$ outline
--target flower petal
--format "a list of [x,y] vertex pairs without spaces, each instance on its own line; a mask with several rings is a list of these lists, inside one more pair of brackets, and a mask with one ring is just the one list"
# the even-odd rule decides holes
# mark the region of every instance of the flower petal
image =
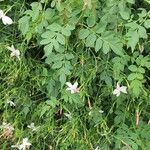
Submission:
[[13,23],[12,19],[11,18],[7,16],[3,16],[2,19],[3,24],[6,25],[8,24],[9,25]]
[[77,80],[73,85],[73,88],[77,88],[78,84]]
[[1,19],[4,15],[4,14],[3,10],[0,10],[0,17]]
[[66,82],[66,85],[70,88],[72,88],[73,85],[69,82]]
[[116,88],[113,92],[113,95],[115,95],[119,93],[120,91],[117,89]]
[[126,89],[128,88],[125,86],[121,86],[120,89],[121,92],[126,93],[127,93]]

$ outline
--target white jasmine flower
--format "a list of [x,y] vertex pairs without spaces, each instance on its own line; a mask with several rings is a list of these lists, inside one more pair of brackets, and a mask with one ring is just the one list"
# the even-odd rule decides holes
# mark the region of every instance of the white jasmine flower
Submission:
[[113,94],[117,96],[118,97],[122,91],[122,93],[127,93],[126,89],[128,88],[125,86],[120,86],[118,82],[117,84],[117,87],[116,88],[113,92]]
[[70,90],[71,92],[71,94],[76,93],[80,92],[79,91],[79,88],[77,88],[78,84],[76,81],[73,85],[69,82],[66,82],[66,85],[69,87],[65,90]]
[[0,127],[2,129],[6,129],[12,131],[14,130],[14,127],[9,123],[3,122],[1,126]]
[[15,56],[16,57],[20,60],[20,52],[17,48],[16,50],[13,45],[11,47],[7,47],[7,49],[11,51],[11,52],[10,56],[13,57]]
[[30,149],[28,148],[32,145],[29,141],[28,143],[28,138],[24,138],[23,141],[24,142],[20,145],[19,146],[19,150],[23,150]]
[[4,14],[3,10],[0,10],[0,19],[2,19],[3,24],[6,25],[8,24],[9,25],[13,23],[12,19]]
[[9,100],[8,99],[7,104],[11,105],[9,106],[14,106],[15,108],[16,105],[13,101]]
[[27,127],[33,131],[37,131],[39,127],[35,127],[34,123],[31,123],[31,124],[27,126]]

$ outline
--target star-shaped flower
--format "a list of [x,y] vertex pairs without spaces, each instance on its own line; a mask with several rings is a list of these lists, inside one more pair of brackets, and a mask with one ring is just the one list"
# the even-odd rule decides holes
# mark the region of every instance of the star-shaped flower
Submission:
[[71,92],[71,94],[76,93],[80,92],[79,91],[78,84],[76,81],[74,84],[69,83],[71,82],[66,82],[66,85],[69,87],[65,90],[70,90]]
[[20,61],[20,51],[19,50],[14,48],[14,46],[13,44],[10,48],[8,45],[7,49],[11,51],[11,52],[10,56],[13,57],[17,57]]
[[127,91],[127,87],[125,86],[120,86],[118,82],[117,84],[117,85],[116,89],[113,91],[113,94],[117,96],[117,97],[122,93],[120,92],[124,93],[127,93],[126,89]]
[[28,148],[32,145],[29,141],[28,143],[28,138],[24,138],[23,141],[24,142],[20,145],[19,146],[19,150],[23,150],[30,149]]
[[10,17],[6,16],[4,12],[2,11],[4,10],[0,10],[0,19],[2,19],[3,24],[6,25],[8,24],[9,25],[13,23],[12,19]]

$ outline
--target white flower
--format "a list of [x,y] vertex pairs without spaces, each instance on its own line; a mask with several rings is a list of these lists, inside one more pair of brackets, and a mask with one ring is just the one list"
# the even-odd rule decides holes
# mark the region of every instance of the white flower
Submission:
[[2,19],[3,24],[6,25],[8,24],[9,25],[13,23],[12,19],[4,14],[3,10],[0,10],[0,19]]
[[77,88],[78,84],[76,81],[73,85],[69,82],[66,82],[66,85],[69,87],[65,90],[70,90],[71,92],[71,94],[79,92],[79,88],[78,87]]
[[24,142],[20,145],[19,146],[19,150],[23,150],[30,149],[28,148],[32,145],[29,141],[28,143],[28,138],[24,138],[23,141]]
[[128,88],[125,86],[120,86],[118,82],[117,84],[117,87],[116,88],[113,92],[113,94],[117,96],[118,97],[122,91],[122,93],[127,93],[126,89]]
[[31,123],[31,124],[27,126],[27,127],[33,131],[37,131],[39,127],[35,127],[34,123]]
[[2,129],[7,129],[11,131],[15,130],[14,129],[14,127],[9,123],[3,122],[1,126],[0,127]]
[[20,60],[20,52],[17,48],[16,50],[13,45],[11,47],[7,47],[7,49],[11,51],[11,52],[10,56],[13,57],[15,56],[16,57]]
[[13,101],[9,100],[8,99],[7,104],[9,104],[11,106],[16,106],[16,105]]

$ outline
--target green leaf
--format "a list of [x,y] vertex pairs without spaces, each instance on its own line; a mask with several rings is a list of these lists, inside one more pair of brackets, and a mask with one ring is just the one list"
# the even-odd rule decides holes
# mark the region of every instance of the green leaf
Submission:
[[70,60],[74,58],[74,55],[70,53],[71,54],[68,53],[65,55],[67,60]]
[[57,69],[62,67],[63,62],[62,61],[59,61],[55,62],[52,66],[53,69]]
[[141,67],[140,66],[137,70],[138,72],[144,74],[145,73],[145,69]]
[[52,38],[57,34],[55,32],[51,31],[47,31],[45,32],[40,36],[43,38],[48,38],[48,39]]
[[44,52],[45,52],[44,56],[46,56],[50,55],[53,49],[53,44],[49,43],[51,44],[46,45],[44,48]]
[[137,74],[136,73],[132,73],[128,76],[128,80],[131,81],[137,78]]
[[52,42],[55,50],[59,49],[59,42],[58,44],[57,40],[53,39]]
[[103,42],[101,38],[100,37],[96,40],[95,51],[97,52],[101,49]]
[[46,111],[50,110],[50,107],[46,105],[47,106],[42,107],[42,110],[40,116],[41,118],[46,112]]
[[59,78],[59,79],[61,83],[61,87],[63,87],[66,82],[66,75],[63,73],[62,72]]
[[134,4],[135,2],[135,0],[125,0],[129,3]]
[[142,82],[138,80],[133,80],[130,85],[131,88],[133,93],[136,97],[138,97],[141,91],[142,86]]
[[143,74],[139,73],[137,73],[136,76],[137,79],[141,80],[145,79],[144,78]]
[[57,33],[57,38],[56,38],[59,43],[63,45],[65,45],[65,37],[61,34]]
[[50,38],[46,38],[48,39],[44,39],[40,41],[41,46],[42,45],[45,45],[51,43],[52,41],[52,39]]
[[85,39],[90,33],[91,32],[87,29],[81,29],[79,32],[79,39]]
[[128,20],[130,16],[130,12],[126,10],[129,10],[127,9],[123,10],[121,10],[120,13],[121,16],[124,20]]
[[139,37],[144,38],[146,39],[147,37],[146,29],[144,27],[140,26],[139,25],[138,30]]
[[66,36],[70,36],[71,34],[71,30],[70,32],[69,28],[65,27],[66,28],[62,28],[61,33]]
[[137,71],[137,67],[134,65],[130,65],[128,68],[130,71],[135,72]]
[[101,23],[97,24],[95,28],[96,28],[96,33],[100,34],[101,33],[105,31],[107,24],[108,23],[99,22]]
[[86,39],[86,43],[85,43],[87,47],[93,47],[96,40],[96,35],[94,34],[90,34]]
[[46,104],[52,106],[50,107],[55,108],[58,104],[59,106],[59,104],[58,100],[54,97],[51,97],[51,99],[46,101]]
[[136,46],[139,41],[139,33],[138,35],[137,31],[132,31],[134,30],[130,31],[127,33],[128,39],[127,45],[129,48],[130,46],[133,53],[134,51]]
[[148,29],[150,28],[150,19],[149,19],[144,22],[144,26]]
[[29,16],[25,16],[23,17],[20,19],[19,19],[18,23],[19,21],[19,28],[24,36],[26,35],[26,34],[29,30],[29,23],[30,17]]
[[106,54],[110,51],[110,47],[108,42],[104,42],[103,45],[102,52],[103,50],[104,54]]
[[50,29],[52,31],[60,31],[62,28],[59,24],[55,23],[52,24],[47,27],[47,29]]
[[95,13],[91,13],[89,17],[87,19],[87,24],[89,27],[93,27],[94,26],[96,22],[96,18],[94,14]]
[[124,55],[123,52],[122,45],[121,44],[117,44],[113,43],[115,44],[110,44],[110,46],[114,53],[118,55],[123,56]]

